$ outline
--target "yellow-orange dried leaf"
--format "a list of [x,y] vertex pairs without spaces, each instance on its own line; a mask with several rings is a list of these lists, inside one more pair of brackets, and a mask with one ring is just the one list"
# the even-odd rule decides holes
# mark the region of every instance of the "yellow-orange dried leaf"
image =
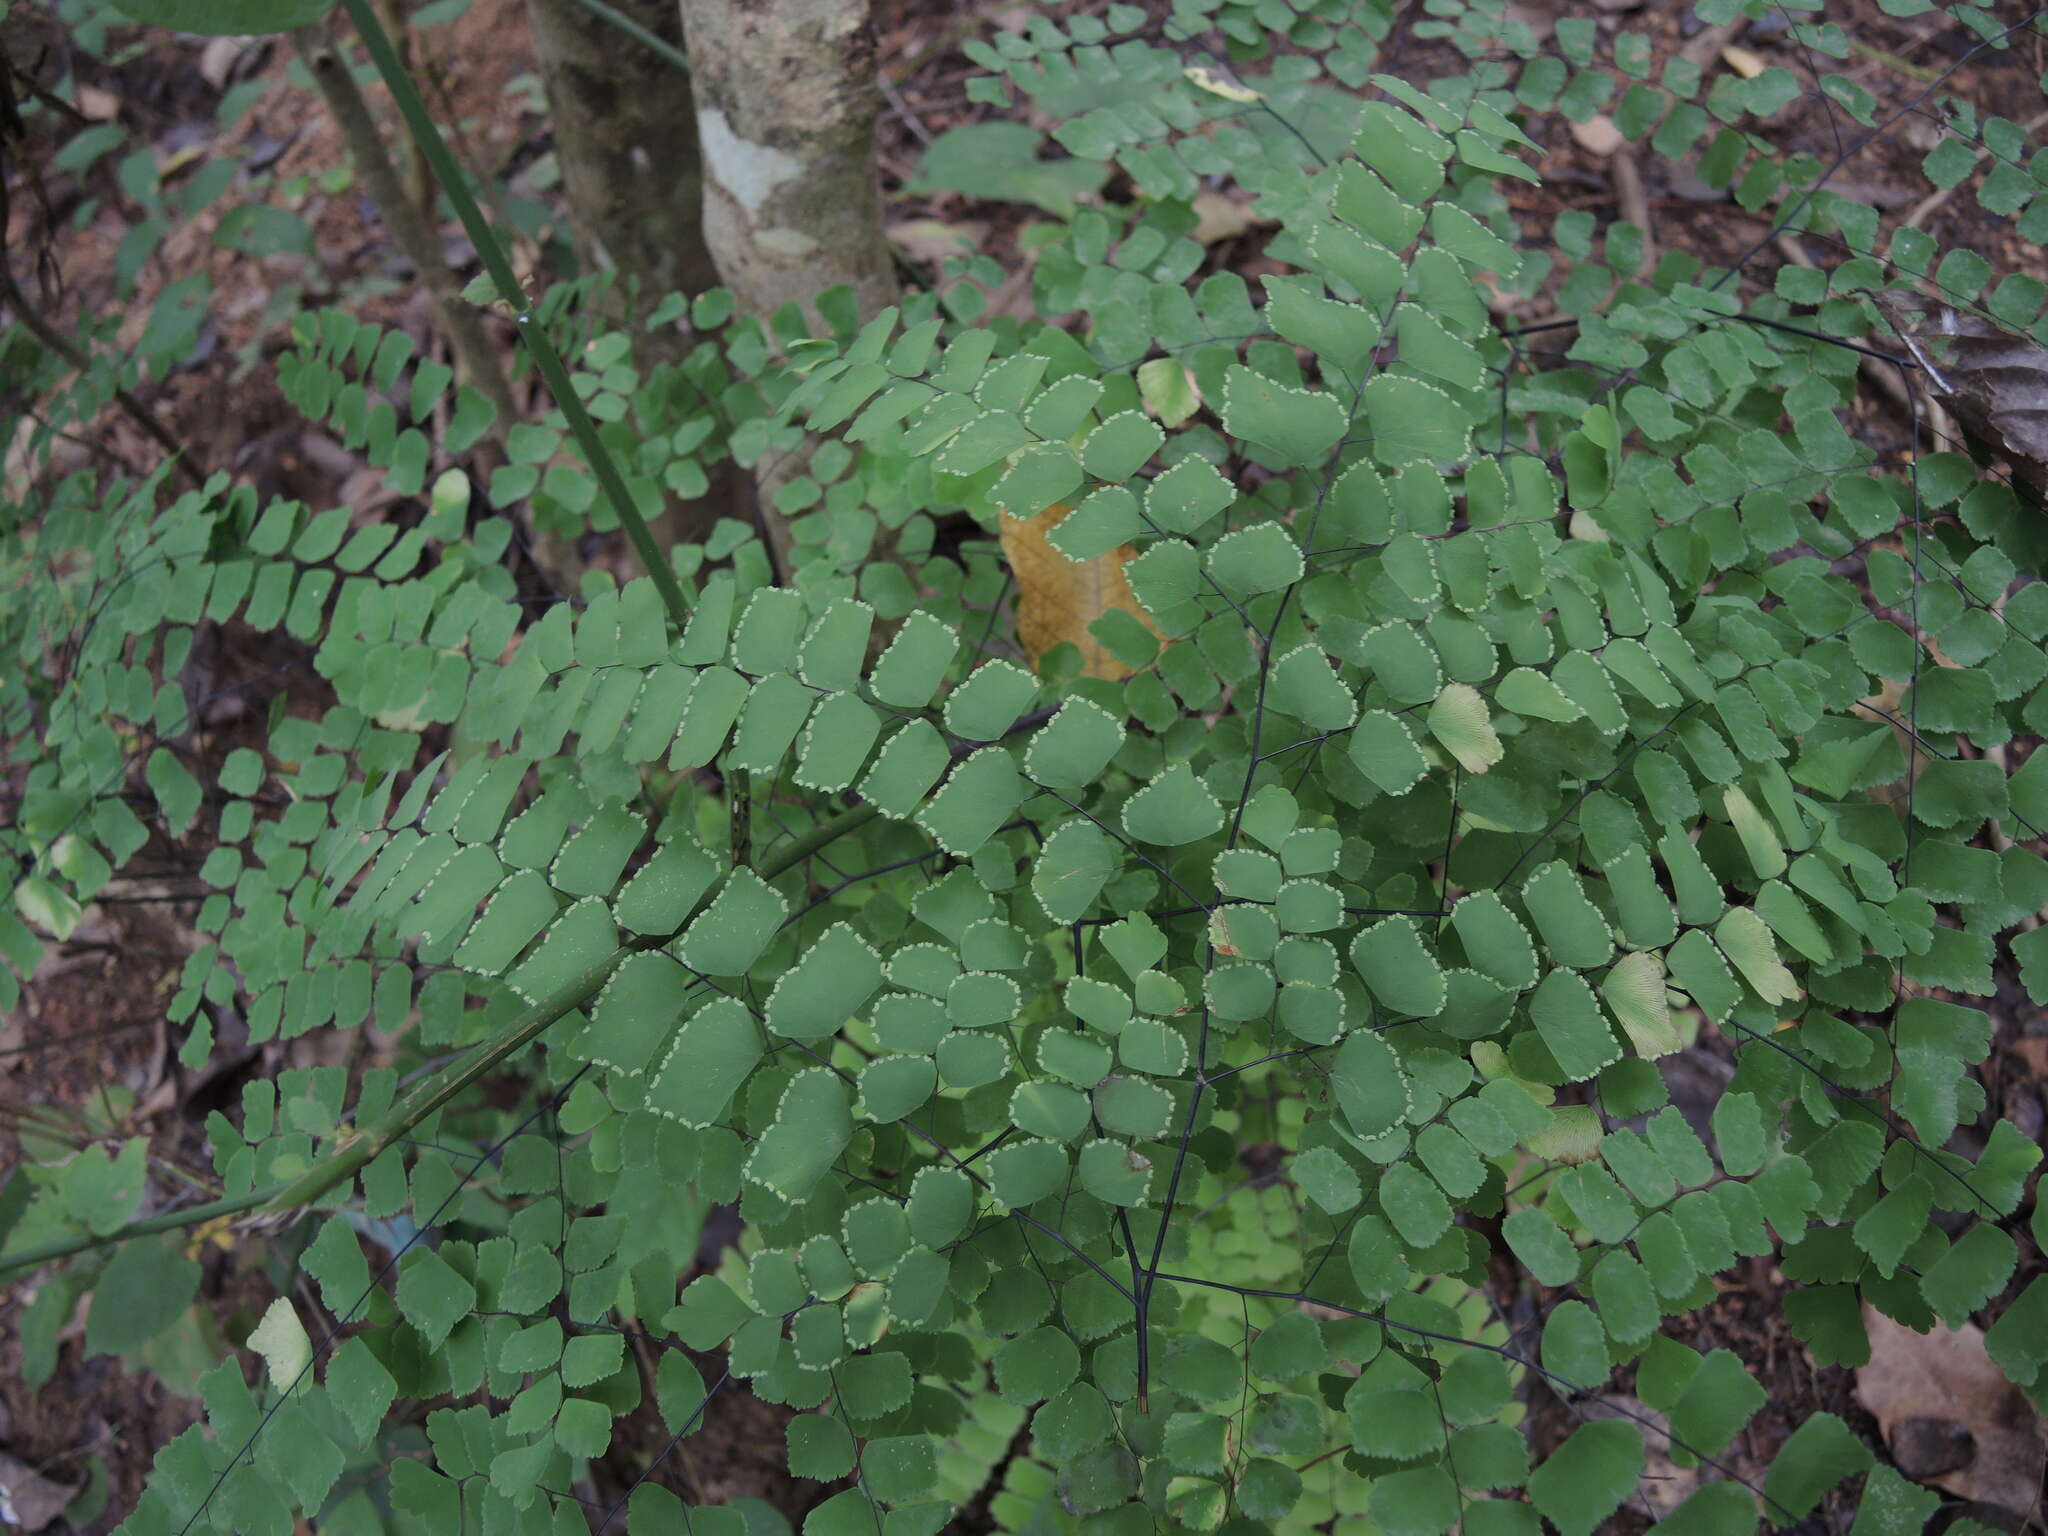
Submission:
[[1130,669],[1117,661],[1089,631],[1089,625],[1113,609],[1126,609],[1157,636],[1161,633],[1134,596],[1123,569],[1135,552],[1126,545],[1084,561],[1070,561],[1049,543],[1048,535],[1072,510],[1067,504],[1055,504],[1034,518],[1022,519],[1001,515],[1000,543],[1017,581],[1019,596],[1017,611],[1018,640],[1035,670],[1044,654],[1063,642],[1074,644],[1082,655],[1084,676],[1116,681],[1129,677]]
[[1736,46],[1728,46],[1721,50],[1722,58],[1728,66],[1745,79],[1754,79],[1761,75],[1767,67],[1765,61],[1751,50]]

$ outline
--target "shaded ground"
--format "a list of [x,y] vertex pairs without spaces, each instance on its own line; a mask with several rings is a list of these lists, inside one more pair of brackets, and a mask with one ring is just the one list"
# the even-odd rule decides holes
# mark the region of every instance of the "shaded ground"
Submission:
[[[6,252],[25,288],[41,272],[57,280],[39,295],[57,324],[124,303],[123,343],[132,343],[164,282],[202,267],[214,276],[216,309],[191,358],[154,393],[153,406],[205,466],[237,469],[267,494],[374,507],[382,477],[300,421],[278,393],[272,368],[283,320],[300,307],[334,302],[430,341],[431,308],[357,187],[322,181],[343,159],[338,138],[309,92],[274,88],[229,129],[214,124],[222,92],[251,79],[284,79],[287,52],[279,43],[204,45],[154,39],[115,67],[73,55],[87,116],[117,123],[156,147],[170,186],[194,167],[186,152],[231,149],[301,185],[289,194],[313,232],[313,255],[251,259],[220,248],[213,236],[233,197],[175,230],[153,257],[134,301],[116,299],[111,264],[135,216],[105,161],[83,178],[43,165],[45,205],[16,184]],[[238,1101],[243,1080],[307,1062],[317,1043],[239,1049],[229,1020],[213,1068],[193,1079],[176,1067],[161,1008],[191,942],[190,875],[204,849],[164,849],[155,898],[103,909],[0,1029],[0,1167],[18,1155],[17,1124],[30,1106],[99,1135],[149,1134],[167,1183],[209,1184],[205,1114]],[[133,1502],[153,1451],[193,1418],[194,1402],[83,1353],[81,1317],[64,1330],[52,1387],[27,1390],[17,1327],[26,1295],[0,1294],[0,1449],[61,1486],[105,1485],[49,1530],[103,1531]],[[1813,238],[1768,240],[1769,218],[1598,133],[1546,123],[1545,186],[1516,194],[1525,242],[1541,246],[1559,213],[1574,209],[1643,223],[1656,251],[1682,250],[1724,266],[1752,252],[1745,289],[1768,288],[1779,264],[1834,259]],[[476,0],[466,16],[421,38],[431,103],[471,162],[533,202],[554,203],[520,0]],[[1799,70],[1836,67],[1884,99],[1915,88],[1967,48],[1967,37],[1933,17],[1893,20],[1869,0],[1839,8],[1859,47],[1850,62],[1802,60],[1770,22],[1716,35],[1679,6],[1601,2],[1603,24],[1649,34],[1657,61],[1691,51],[1708,71],[1740,67],[1728,48]],[[967,99],[959,40],[985,25],[1021,25],[1021,4],[970,14],[940,0],[885,0],[878,8],[887,99],[879,155],[886,188],[901,189],[932,137],[990,112]],[[1757,1262],[1677,1331],[1698,1348],[1733,1347],[1751,1361],[1772,1399],[1738,1448],[1747,1466],[1761,1466],[1810,1410],[1827,1408],[1878,1442],[1848,1370],[1814,1368],[1782,1320],[1783,1276]],[[1840,184],[1896,220],[1915,220],[1945,245],[1969,245],[2007,271],[2039,264],[2006,221],[1987,220],[1967,196],[1926,205],[1919,161],[1933,142],[1934,121],[1908,115],[1886,137],[1846,158]],[[668,1485],[710,1498],[751,1491],[798,1516],[823,1490],[782,1470],[780,1410],[729,1399],[688,1447]],[[890,209],[909,264],[929,280],[950,237],[968,235],[1013,275],[1028,269],[1017,238],[1036,212],[956,194],[897,194]],[[2043,1133],[2048,1021],[2009,983],[1992,1005],[1997,1038],[1986,1072],[1991,1108],[2036,1140]],[[249,1247],[204,1250],[212,1336],[184,1340],[191,1361],[212,1362],[221,1336],[239,1340],[270,1284]],[[1985,59],[1945,83],[1984,110],[2026,121],[2039,107],[2042,60]],[[1793,106],[1766,130],[1785,152],[1836,159],[1868,132],[1807,102]],[[652,1417],[627,1427],[595,1481],[606,1499],[621,1491],[668,1440]],[[1914,449],[1901,402],[1874,386],[1859,406],[1855,429],[1888,456]],[[1253,276],[1265,269],[1260,229],[1223,217],[1210,261]],[[209,663],[217,688],[276,664],[229,630]],[[1395,37],[1391,67],[1417,80],[1436,73],[1430,44]],[[132,464],[148,462],[148,444],[123,420],[103,445]],[[206,717],[223,741],[253,723],[232,694]],[[1563,1438],[1574,1410],[1539,1402],[1538,1433]],[[560,242],[525,240],[521,260],[544,270]],[[1542,296],[1506,313],[1527,324],[1552,313]],[[1022,281],[996,289],[996,304],[1018,302]],[[39,40],[61,56],[67,41],[53,31]],[[80,464],[100,445],[62,450]],[[472,255],[450,234],[451,260]]]

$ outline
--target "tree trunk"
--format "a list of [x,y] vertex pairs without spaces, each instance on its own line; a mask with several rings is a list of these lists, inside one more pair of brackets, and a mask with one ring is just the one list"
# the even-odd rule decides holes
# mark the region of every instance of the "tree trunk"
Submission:
[[[640,322],[672,290],[694,295],[718,283],[700,220],[701,176],[689,74],[636,39],[569,0],[526,0],[536,57],[546,92],[561,175],[579,248],[592,266],[614,268],[622,296],[632,295],[619,311],[636,336],[636,352],[647,362]],[[615,9],[660,39],[681,48],[681,24],[674,0],[609,0]]]
[[821,290],[850,283],[864,318],[895,301],[899,289],[882,225],[873,139],[881,103],[870,0],[680,0],[684,29],[693,69],[697,122],[704,164],[704,231],[719,272],[743,309],[765,317],[791,301],[807,306]]
[[[671,291],[693,296],[719,284],[718,274],[705,242],[701,211],[702,178],[690,74],[678,63],[570,0],[526,0],[538,67],[546,90],[555,147],[577,246],[589,268],[612,270],[616,286],[608,312],[632,335],[635,360],[643,375],[682,356],[688,337],[682,329],[647,330],[647,316]],[[685,501],[667,493],[654,532],[664,546],[705,540],[720,515],[745,516],[744,486],[730,464],[706,466],[711,487],[703,497]],[[609,0],[624,17],[680,51],[682,28],[675,0]]]
[[[703,227],[717,269],[742,310],[766,318],[792,301],[810,312],[817,294],[837,285],[850,285],[863,320],[895,302],[900,292],[883,225],[873,146],[881,102],[870,0],[679,0],[692,69],[699,142],[703,159]],[[792,576],[795,542],[787,521],[772,505],[776,491],[806,470],[808,451],[777,455],[755,469],[757,523],[784,580]]]

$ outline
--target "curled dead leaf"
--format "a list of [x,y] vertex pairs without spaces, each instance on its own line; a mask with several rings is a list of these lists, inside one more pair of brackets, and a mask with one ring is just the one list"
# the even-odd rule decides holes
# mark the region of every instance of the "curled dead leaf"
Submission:
[[63,1483],[44,1477],[33,1468],[12,1456],[0,1454],[0,1521],[30,1536],[51,1526],[63,1515],[66,1506],[79,1494],[82,1484]]
[[1165,638],[1134,596],[1124,570],[1134,551],[1127,545],[1083,561],[1070,561],[1049,543],[1048,535],[1073,509],[1057,503],[1029,520],[1002,515],[999,540],[1018,584],[1017,624],[1019,641],[1034,669],[1046,653],[1061,643],[1073,643],[1081,653],[1083,675],[1117,682],[1130,676],[1132,670],[1117,660],[1089,630],[1089,625],[1117,608],[1130,613],[1155,635]]
[[1986,1352],[1982,1332],[1972,1325],[1920,1334],[1865,1305],[1862,1318],[1870,1341],[1871,1361],[1856,1370],[1856,1395],[1877,1420],[1894,1457],[1923,1481],[1958,1496],[2025,1515],[2033,1510],[2048,1463],[2048,1432],[2021,1390],[2011,1384]]
[[2011,334],[1983,317],[1933,302],[1909,290],[1885,290],[1872,293],[1874,303],[1923,371],[1929,387],[1976,442],[2009,458],[2020,479],[2039,497],[2048,495],[2048,349],[2025,337]]
[[1196,65],[1185,68],[1182,73],[1188,80],[1199,88],[1233,102],[1248,103],[1264,100],[1263,94],[1229,79],[1220,72],[1205,66]]
[[1234,958],[1240,954],[1231,934],[1228,908],[1219,908],[1210,915],[1210,940],[1219,955]]

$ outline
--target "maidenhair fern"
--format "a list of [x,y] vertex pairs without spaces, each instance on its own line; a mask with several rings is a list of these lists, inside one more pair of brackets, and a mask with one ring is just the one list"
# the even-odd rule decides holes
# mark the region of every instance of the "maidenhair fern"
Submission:
[[[2048,611],[2039,524],[2007,485],[1956,451],[1883,462],[1843,425],[1862,358],[1889,357],[1866,291],[1921,279],[2015,330],[2038,324],[2040,286],[1899,232],[1745,130],[1805,87],[1791,75],[1643,78],[1641,42],[1566,17],[1549,47],[1487,7],[1432,6],[1414,29],[1470,59],[1423,90],[1378,70],[1390,6],[1263,3],[1045,18],[973,47],[979,100],[1036,99],[1066,151],[1124,172],[1137,206],[1082,210],[1038,258],[1030,323],[921,295],[865,324],[824,295],[825,336],[695,299],[696,350],[644,379],[571,290],[538,310],[634,506],[809,443],[807,470],[777,493],[801,562],[784,585],[748,526],[673,552],[684,622],[648,578],[538,595],[511,511],[569,530],[615,515],[559,416],[514,425],[487,484],[461,468],[491,408],[396,336],[332,310],[300,318],[279,378],[421,510],[401,524],[206,487],[69,485],[9,553],[22,582],[0,700],[22,791],[4,840],[18,870],[0,947],[23,978],[148,847],[199,861],[198,947],[167,1006],[194,1068],[232,1013],[254,1041],[376,1030],[405,1068],[288,1070],[209,1122],[221,1213],[290,1217],[301,1286],[203,1384],[206,1420],[167,1446],[128,1532],[340,1530],[780,1530],[760,1504],[704,1505],[664,1450],[617,1505],[588,1512],[574,1493],[627,1414],[685,1442],[740,1389],[787,1408],[790,1471],[828,1485],[806,1532],[937,1532],[975,1499],[1005,1531],[1597,1532],[1636,1494],[1649,1442],[1705,1477],[1665,1527],[1714,1534],[1796,1524],[1846,1481],[1860,1531],[1918,1531],[1933,1504],[1820,1411],[1753,1478],[1731,1455],[1765,1392],[1733,1352],[1693,1348],[1688,1320],[1743,1257],[1778,1264],[1790,1327],[1821,1366],[1866,1360],[1865,1306],[1919,1329],[1983,1321],[1991,1357],[2037,1400],[2048,1379],[2048,1285],[2017,1217],[2040,1149],[1984,1105],[2000,945],[2047,999],[2048,809]],[[1536,180],[1538,118],[1609,109],[1623,133],[1844,254],[1761,295],[1675,251],[1637,282],[1642,232],[1563,214],[1539,250],[1516,227],[1505,189]],[[125,1244],[49,1278],[22,1323],[32,1369],[85,1289],[90,1329],[134,1359],[142,1297],[192,1298],[199,1270],[142,1210],[141,1146],[34,1166],[9,1258]],[[1072,562],[1118,559],[1136,599],[1089,626],[1113,666],[1005,649],[999,527],[1062,506],[1049,543]],[[215,760],[180,679],[199,632],[235,622],[305,654],[327,691]],[[2040,202],[2013,125],[1960,116],[1927,167],[2024,227]],[[1285,275],[1203,277],[1189,199],[1219,175],[1253,195]],[[1692,1047],[1725,1054],[1734,1075],[1700,1119],[1675,1104],[1658,1062]],[[1840,74],[1815,86],[1854,135],[1897,121]],[[1568,317],[1549,340],[1494,318],[1499,298],[1544,294]],[[698,1266],[705,1209],[738,1203],[741,1244]],[[465,1091],[503,1066],[530,1086],[509,1115]],[[1589,1410],[1542,1442],[1525,1420],[1543,1392]],[[1834,24],[1793,24],[1821,66],[1848,47]],[[1959,4],[1989,53],[2020,30]],[[964,512],[985,536],[940,548]]]

